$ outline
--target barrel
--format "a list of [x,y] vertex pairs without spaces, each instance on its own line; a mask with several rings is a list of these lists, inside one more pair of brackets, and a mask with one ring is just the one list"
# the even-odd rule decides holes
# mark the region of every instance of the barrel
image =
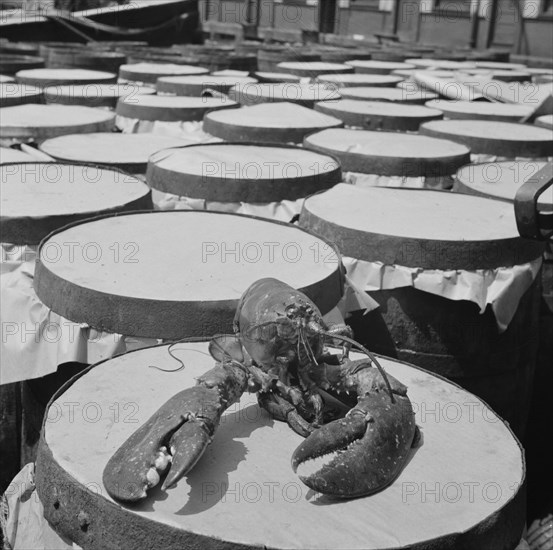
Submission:
[[290,46],[265,46],[257,51],[257,67],[258,71],[273,72],[279,72],[277,67],[279,63],[286,61],[301,61],[306,62],[317,61],[321,61],[321,57],[320,53],[310,52],[303,48],[297,48]]
[[343,74],[354,73],[354,68],[347,64],[337,63],[319,62],[315,61],[311,62],[291,61],[285,61],[287,62],[282,62],[277,65],[277,70],[286,73],[290,73],[303,78],[315,78],[321,74]]
[[76,51],[60,49],[61,50],[54,50],[49,53],[49,61],[48,66],[52,68],[71,68],[71,67],[110,72],[117,73],[120,66],[127,62],[127,58],[124,54],[116,52],[108,52],[84,50],[80,51]]
[[[195,379],[214,366],[206,340],[174,346],[172,352],[187,366],[181,373],[161,373],[149,365],[172,370],[176,362],[165,345],[136,351],[93,366],[57,393],[49,404],[36,467],[36,492],[30,500],[41,502],[45,519],[58,536],[84,547],[128,550],[141,545],[155,546],[160,539],[168,550],[199,544],[205,547],[222,544],[229,548],[268,546],[272,548],[309,547],[349,549],[370,543],[373,549],[426,548],[434,544],[454,550],[493,548],[512,550],[519,541],[524,525],[524,461],[521,447],[509,429],[482,401],[454,384],[401,361],[379,356],[384,369],[405,384],[416,411],[416,421],[424,433],[424,443],[413,450],[408,464],[389,487],[369,497],[350,500],[334,500],[309,490],[291,470],[290,457],[303,438],[259,408],[255,395],[244,393],[237,404],[226,409],[211,443],[193,470],[168,492],[152,491],[139,508],[118,504],[107,495],[102,480],[103,468],[116,449],[168,399],[181,389],[197,384]],[[455,423],[444,420],[455,406],[462,410]],[[428,414],[421,405],[431,402],[440,412],[436,415]],[[283,530],[276,517],[302,528]],[[70,444],[86,429],[87,437],[77,446]],[[71,423],[66,403],[76,403]],[[247,530],[240,526],[245,516],[252,522]],[[470,417],[465,403],[473,403],[474,419]],[[397,522],[397,513],[413,520]],[[95,405],[89,404],[92,391]],[[93,424],[86,418],[98,418]]]
[[[2,461],[0,480],[2,491],[21,466],[35,459],[42,417],[48,400],[55,391],[80,368],[86,341],[78,339],[83,329],[59,317],[46,315],[32,288],[36,245],[53,230],[70,223],[104,213],[152,207],[150,191],[144,183],[119,171],[103,169],[93,166],[78,166],[67,164],[41,163],[19,160],[0,167],[0,187],[3,200],[0,228],[3,242],[2,253],[2,294],[3,320],[10,328],[2,342],[1,416],[3,421],[0,436],[7,459]],[[63,332],[63,345],[58,345]],[[66,365],[57,373],[58,365]],[[24,335],[20,332],[29,329]]]
[[0,107],[8,107],[26,104],[29,103],[43,103],[43,93],[42,89],[29,85],[20,84],[12,82],[5,83],[0,83]]
[[397,70],[405,70],[414,69],[415,66],[407,63],[375,60],[353,60],[346,63],[353,67],[356,73],[361,74],[378,74],[387,75]]
[[496,103],[480,101],[452,101],[440,99],[438,100],[429,100],[425,106],[440,110],[444,113],[444,117],[450,119],[473,119],[516,123],[533,113],[534,107],[521,104]]
[[330,84],[342,88],[365,87],[383,87],[394,86],[403,81],[403,78],[399,76],[389,75],[354,74],[353,74],[321,74],[317,76],[317,81]]
[[160,77],[171,76],[205,75],[210,71],[206,68],[186,65],[178,65],[170,63],[135,63],[131,64],[122,65],[119,70],[119,75],[121,79],[139,83],[155,84]]
[[15,55],[9,54],[3,54],[0,58],[0,74],[9,75],[14,75],[18,72],[23,70],[41,68],[46,66],[43,58],[34,56]]
[[[418,89],[409,89],[386,87],[359,87],[350,89],[350,88],[341,89],[341,94],[343,99],[363,101],[381,101],[404,104],[409,104],[422,105],[437,98],[438,95],[430,91]],[[432,108],[432,104],[427,105]]]
[[0,44],[0,52],[3,54],[28,55],[31,56],[40,56],[38,44],[29,42],[13,42],[7,41]]
[[484,400],[509,423],[515,433],[523,437],[529,410],[538,343],[540,283],[539,272],[544,245],[519,237],[511,205],[504,202],[440,191],[370,187],[364,189],[340,184],[331,190],[308,199],[300,217],[300,224],[335,242],[343,253],[348,276],[377,301],[380,307],[364,315],[363,311],[353,312],[350,321],[356,335],[372,350],[412,362],[455,381]]
[[151,156],[148,165],[147,182],[154,190],[154,200],[158,209],[173,209],[184,208],[226,211],[253,215],[287,222],[299,214],[305,197],[333,186],[341,181],[342,175],[339,162],[331,156],[309,151],[299,147],[267,145],[260,143],[234,143],[224,142],[167,149]]
[[266,103],[234,109],[227,109],[217,112],[208,112],[204,118],[204,131],[214,136],[227,141],[244,141],[257,142],[262,141],[274,143],[301,143],[306,135],[327,128],[335,128],[343,126],[343,122],[336,118],[290,102],[278,103],[278,109],[271,103]]
[[231,76],[201,75],[199,76],[192,75],[188,76],[182,76],[162,77],[158,79],[156,86],[158,93],[171,94],[182,96],[190,96],[201,97],[206,90],[213,90],[226,95],[232,87],[238,84],[256,84],[257,80],[253,78],[241,76]]
[[45,68],[43,69],[21,70],[16,75],[16,79],[19,83],[41,87],[66,85],[71,84],[98,84],[115,83],[117,79],[116,74],[102,71],[95,71],[84,69],[77,69],[73,68],[67,69],[55,69]]

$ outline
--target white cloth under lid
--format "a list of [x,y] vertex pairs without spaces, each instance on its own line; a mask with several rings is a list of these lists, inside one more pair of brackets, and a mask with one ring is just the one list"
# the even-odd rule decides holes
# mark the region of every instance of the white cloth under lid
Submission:
[[200,143],[214,143],[224,141],[203,131],[203,121],[186,121],[182,122],[178,121],[172,122],[142,120],[116,115],[116,126],[124,133],[149,133],[179,138],[183,138]]
[[501,333],[506,330],[515,314],[521,298],[534,281],[542,265],[542,257],[531,262],[511,267],[501,267],[494,269],[483,269],[471,271],[459,270],[427,270],[396,265],[385,265],[380,262],[371,262],[344,256],[342,260],[346,268],[349,279],[358,287],[368,292],[410,287],[452,300],[467,300],[477,304],[482,315],[489,304],[495,316],[498,329]]
[[352,184],[361,187],[393,187],[427,189],[434,189],[447,190],[452,188],[454,181],[452,176],[447,176],[436,178],[425,177],[385,176],[374,174],[367,174],[355,172],[346,172],[343,176],[344,182]]

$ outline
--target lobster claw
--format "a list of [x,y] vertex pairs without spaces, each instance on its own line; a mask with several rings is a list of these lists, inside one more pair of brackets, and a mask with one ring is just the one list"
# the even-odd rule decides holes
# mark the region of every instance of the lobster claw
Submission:
[[169,488],[190,471],[202,455],[211,440],[215,427],[210,418],[214,420],[220,407],[216,391],[202,386],[195,386],[182,391],[171,398],[151,416],[149,420],[129,437],[110,459],[104,469],[103,482],[109,495],[118,501],[129,502],[139,501],[147,496],[147,490],[159,484],[161,475],[167,473],[162,489]]
[[360,398],[357,405],[343,418],[322,426],[305,439],[295,451],[292,458],[292,468],[307,486],[321,493],[343,498],[350,498],[364,496],[380,491],[394,481],[406,463],[417,432],[412,406],[407,396],[395,394],[393,403],[387,391],[380,391]]

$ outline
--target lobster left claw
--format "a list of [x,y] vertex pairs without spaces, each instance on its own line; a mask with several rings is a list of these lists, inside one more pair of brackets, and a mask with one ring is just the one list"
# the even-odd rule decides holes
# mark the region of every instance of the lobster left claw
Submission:
[[292,458],[292,468],[307,486],[321,493],[343,498],[351,498],[364,496],[380,491],[393,482],[405,465],[410,454],[410,449],[418,439],[418,432],[411,403],[405,392],[394,392],[392,401],[390,394],[382,388],[362,396],[355,407],[343,418],[322,426],[305,439],[295,451]]

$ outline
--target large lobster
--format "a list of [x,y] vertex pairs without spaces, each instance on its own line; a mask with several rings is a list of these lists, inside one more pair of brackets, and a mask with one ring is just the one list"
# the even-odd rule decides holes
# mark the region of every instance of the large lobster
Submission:
[[[258,402],[276,418],[287,422],[292,429],[306,438],[292,455],[292,467],[306,485],[319,492],[345,498],[364,496],[381,490],[391,483],[403,469],[418,433],[406,387],[394,378],[386,374],[372,354],[352,339],[349,327],[341,325],[330,328],[324,323],[320,311],[306,295],[275,279],[261,279],[250,286],[240,299],[234,322],[235,335],[224,335],[213,338],[208,348],[217,365],[198,379],[197,385],[180,392],[167,401],[146,423],[133,433],[108,461],[103,474],[104,486],[113,498],[123,502],[133,502],[146,498],[147,490],[159,484],[162,475],[166,475],[161,489],[170,488],[192,469],[207,447],[225,410],[239,400],[244,391],[258,392]],[[342,355],[328,353],[324,343],[330,340],[342,341]],[[352,346],[368,355],[368,360],[350,360],[347,355]],[[344,405],[340,408],[330,394]]]

